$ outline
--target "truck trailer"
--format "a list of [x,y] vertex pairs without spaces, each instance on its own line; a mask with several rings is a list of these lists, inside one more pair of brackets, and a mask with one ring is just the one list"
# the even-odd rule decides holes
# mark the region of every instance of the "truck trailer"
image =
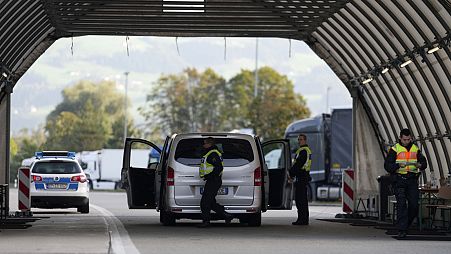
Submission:
[[[91,189],[96,190],[100,189],[107,190],[112,190],[119,189],[120,185],[122,164],[123,162],[123,149],[101,149],[103,150],[91,151],[84,151],[77,154],[81,165],[85,169],[85,173],[89,174],[89,185]],[[133,153],[132,161],[135,166],[146,168],[151,158],[150,150],[144,149],[133,149],[132,155]]]
[[341,198],[342,186],[342,173],[344,169],[352,167],[352,109],[347,108],[345,109],[335,109],[329,114],[323,114],[310,118],[299,120],[292,123],[288,126],[285,132],[285,138],[290,140],[290,147],[294,159],[294,154],[299,146],[297,139],[298,135],[303,132],[307,137],[307,142],[312,151],[312,164],[310,174],[312,178],[308,190],[309,200],[337,200]]

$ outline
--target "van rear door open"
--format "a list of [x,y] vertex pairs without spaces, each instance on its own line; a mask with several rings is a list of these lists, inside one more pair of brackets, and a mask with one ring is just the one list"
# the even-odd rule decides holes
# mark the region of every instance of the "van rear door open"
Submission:
[[291,210],[292,206],[293,184],[288,181],[288,171],[291,166],[291,155],[289,141],[290,140],[282,139],[280,140],[272,140],[262,143],[263,154],[268,174],[268,181],[265,181],[265,195],[268,201],[267,205],[269,209],[284,209]]
[[154,144],[146,140],[131,138],[126,138],[123,156],[123,162],[121,174],[121,187],[126,190],[127,198],[129,209],[149,209],[156,208],[157,204],[156,199],[156,187],[155,185],[156,169],[158,162],[147,164],[148,160],[140,162],[136,162],[133,158],[132,148],[139,146],[149,148],[149,153],[150,155],[151,148],[157,151],[161,154],[161,150]]

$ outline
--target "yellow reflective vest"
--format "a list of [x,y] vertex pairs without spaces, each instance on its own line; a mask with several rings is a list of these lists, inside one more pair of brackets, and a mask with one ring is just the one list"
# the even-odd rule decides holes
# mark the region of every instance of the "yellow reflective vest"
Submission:
[[310,171],[312,162],[312,158],[311,160],[312,154],[311,149],[307,146],[302,146],[296,151],[295,162],[299,156],[300,152],[305,150],[307,153],[307,157],[306,161],[303,166],[302,164],[301,170]]
[[409,151],[403,146],[398,143],[396,145],[391,148],[392,149],[397,153],[396,162],[396,163],[401,164],[406,164],[406,166],[404,167],[400,167],[397,171],[397,173],[402,174],[407,174],[408,172],[415,173],[415,174],[419,172],[417,166],[416,166],[418,157],[417,159],[419,148],[414,144],[413,143]]
[[[214,152],[218,154],[218,155],[221,159],[221,164],[224,165],[223,161],[222,160],[222,155],[219,150],[215,149],[213,149],[209,151],[202,157],[201,162],[199,169],[199,176],[202,178],[206,175],[212,172],[215,166],[207,162],[207,159],[210,154]],[[222,172],[219,174],[222,175]]]

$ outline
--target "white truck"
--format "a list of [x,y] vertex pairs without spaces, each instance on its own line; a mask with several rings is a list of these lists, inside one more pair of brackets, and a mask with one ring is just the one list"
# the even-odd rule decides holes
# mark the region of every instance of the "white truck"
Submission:
[[[84,169],[85,173],[89,174],[89,187],[94,190],[112,190],[119,189],[120,185],[123,154],[123,149],[101,149],[103,150],[91,151],[84,151],[77,154],[80,164]],[[149,157],[150,151],[146,149],[132,149],[133,158],[131,158],[134,164],[146,169],[149,162]]]

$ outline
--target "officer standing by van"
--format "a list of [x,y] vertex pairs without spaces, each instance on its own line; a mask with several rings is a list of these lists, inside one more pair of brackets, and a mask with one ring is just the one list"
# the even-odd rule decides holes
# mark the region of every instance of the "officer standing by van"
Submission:
[[391,147],[385,160],[384,167],[387,172],[394,176],[393,184],[395,188],[395,193],[397,204],[397,218],[398,238],[405,238],[407,234],[407,230],[417,215],[419,207],[418,202],[419,198],[418,179],[421,171],[427,168],[427,160],[421,153],[417,145],[413,144],[411,132],[409,129],[402,129],[400,133],[399,142],[392,147]]
[[299,148],[296,152],[295,161],[289,172],[291,178],[295,178],[295,200],[298,213],[298,217],[296,221],[291,223],[294,225],[309,225],[309,213],[308,204],[307,189],[308,184],[311,179],[310,174],[311,162],[311,158],[312,154],[311,150],[307,144],[307,138],[305,134],[301,134],[298,136]]
[[199,172],[200,177],[206,181],[202,195],[200,206],[201,206],[202,216],[203,221],[200,227],[210,227],[210,211],[213,210],[218,214],[222,214],[226,221],[226,223],[230,223],[233,217],[230,213],[225,212],[224,207],[216,202],[216,195],[222,184],[223,162],[222,155],[218,148],[215,144],[214,138],[208,136],[203,142],[203,147],[205,151],[200,163]]

